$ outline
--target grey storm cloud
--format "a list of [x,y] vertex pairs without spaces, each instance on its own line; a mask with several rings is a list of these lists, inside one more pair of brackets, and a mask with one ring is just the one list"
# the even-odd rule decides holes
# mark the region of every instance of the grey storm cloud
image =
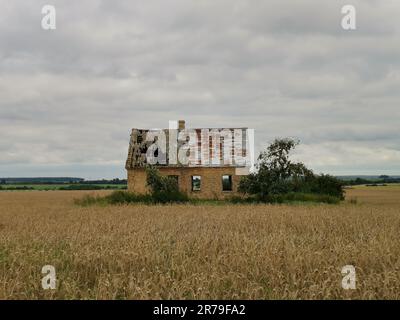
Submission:
[[[0,24],[0,176],[71,175],[89,178],[122,177],[131,127],[166,127],[170,119],[186,119],[188,126],[200,127],[233,126],[255,128],[257,151],[276,137],[290,136],[299,138],[302,142],[295,155],[316,171],[337,174],[398,174],[400,170],[399,108],[400,94],[400,23],[398,19],[400,5],[399,1],[351,0],[357,11],[357,31],[344,31],[341,27],[341,7],[348,3],[343,1],[291,0],[238,1],[226,0],[115,1],[97,0],[10,1],[0,0],[2,10]],[[57,14],[57,30],[48,31],[41,29],[41,7],[46,4],[54,4]]]

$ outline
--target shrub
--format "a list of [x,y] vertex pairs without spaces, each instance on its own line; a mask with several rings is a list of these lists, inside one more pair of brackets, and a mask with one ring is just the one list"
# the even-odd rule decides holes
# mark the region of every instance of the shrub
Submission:
[[[292,162],[289,158],[290,151],[299,143],[292,139],[276,139],[265,151],[261,152],[256,166],[257,171],[241,179],[238,189],[242,193],[253,197],[259,201],[268,202],[283,202],[292,197],[292,193],[325,195],[331,197],[335,197],[339,200],[344,200],[344,194],[343,185],[341,181],[334,177],[329,175],[316,175],[301,162]],[[326,201],[332,202],[332,198],[326,199]],[[319,201],[321,200],[317,197],[313,197]]]
[[232,196],[228,198],[227,201],[234,204],[245,204],[261,202],[255,197],[250,197],[252,196],[244,197],[236,196]]
[[344,194],[343,183],[338,179],[332,176],[328,175],[320,174],[322,175],[316,175],[313,179],[312,178],[310,183],[311,185],[311,193],[322,194],[331,195],[329,196],[334,196],[342,200],[344,199]]
[[338,197],[326,194],[322,194],[302,193],[290,193],[284,196],[284,201],[299,202],[318,202],[322,203],[335,204],[340,202],[340,200]]
[[235,196],[228,199],[229,202],[236,204],[262,203],[282,203],[305,202],[313,202],[320,203],[337,204],[341,200],[337,197],[328,195],[320,194],[300,193],[296,193],[292,192],[285,194],[278,194],[270,195],[262,197],[257,196],[239,197]]
[[114,191],[109,195],[105,196],[107,203],[114,204],[122,204],[134,202],[138,202],[138,199],[136,195],[132,193],[120,191]]
[[185,202],[189,200],[185,194],[179,193],[169,193],[157,192],[150,194],[135,194],[130,192],[118,190],[113,192],[107,196],[99,197],[101,196],[86,195],[81,199],[76,199],[75,203],[79,205],[85,206],[97,204],[109,204],[113,205],[122,204],[139,203],[148,204]]
[[181,203],[189,201],[189,199],[187,195],[181,192],[177,191],[168,192],[164,191],[156,191],[151,194],[151,195],[153,202],[158,203]]
[[152,166],[147,166],[146,169],[147,180],[146,181],[152,192],[174,192],[179,191],[177,180],[171,177],[167,176],[162,176],[156,168]]
[[144,203],[149,204],[154,202],[151,195],[137,195],[129,192],[123,191],[114,191],[109,195],[101,197],[101,196],[86,195],[80,199],[75,199],[75,204],[85,206],[97,204],[103,205],[104,204],[110,204],[114,205],[119,204],[140,203]]
[[150,187],[151,192],[151,196],[154,202],[159,203],[182,202],[187,202],[189,199],[187,195],[179,191],[179,187],[176,179],[172,177],[166,176],[162,176],[156,168],[151,166],[146,167],[147,181],[147,186]]

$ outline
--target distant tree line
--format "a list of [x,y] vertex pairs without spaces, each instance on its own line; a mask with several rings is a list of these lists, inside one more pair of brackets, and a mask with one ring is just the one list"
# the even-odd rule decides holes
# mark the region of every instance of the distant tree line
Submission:
[[73,183],[84,181],[84,179],[82,178],[70,177],[32,177],[34,178],[26,177],[23,177],[19,178],[0,178],[0,184],[52,184]]
[[92,185],[99,184],[118,185],[123,184],[127,185],[127,179],[121,179],[117,178],[113,179],[86,180],[82,178],[73,178],[67,177],[61,178],[53,178],[0,178],[0,185],[5,185],[9,184],[18,185],[33,185],[44,184],[48,185],[63,184],[88,184]]
[[358,178],[348,180],[342,179],[341,180],[343,184],[343,185],[347,186],[360,185],[370,185],[385,184],[396,183],[400,183],[400,177],[391,177],[387,175],[382,175],[375,179],[369,179],[357,177]]
[[115,178],[116,179],[106,180],[108,179],[94,180],[86,180],[78,182],[81,184],[110,184],[112,185],[117,184],[115,185],[123,184],[127,184],[127,179],[123,179]]
[[35,190],[35,188],[30,186],[20,185],[22,186],[12,186],[12,187],[4,185],[6,186],[4,186],[0,185],[0,190]]

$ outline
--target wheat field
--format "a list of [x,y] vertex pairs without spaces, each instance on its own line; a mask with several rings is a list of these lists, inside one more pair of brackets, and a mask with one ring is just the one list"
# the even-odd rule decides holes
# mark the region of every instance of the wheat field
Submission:
[[[98,206],[80,207],[73,200],[94,192],[76,191],[48,191],[0,192],[0,299],[400,299],[400,187],[353,188],[347,191],[347,201],[339,205],[244,205]],[[43,265],[53,265],[56,271],[57,285],[56,290],[44,290],[41,285]],[[356,290],[344,290],[341,285],[343,266],[351,264],[356,267]]]

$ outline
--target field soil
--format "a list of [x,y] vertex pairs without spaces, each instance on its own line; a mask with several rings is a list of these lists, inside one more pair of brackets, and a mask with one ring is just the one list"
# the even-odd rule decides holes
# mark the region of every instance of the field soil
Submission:
[[[384,187],[359,187],[347,190],[347,200],[339,205],[300,204],[292,205],[185,205],[151,206],[137,205],[80,207],[73,200],[87,194],[107,194],[109,191],[33,191],[0,193],[0,299],[309,299],[400,299],[400,186]],[[56,271],[57,285],[56,290],[43,290],[41,283],[43,275],[41,271],[44,265],[53,265]],[[342,289],[342,268],[346,265],[353,265],[356,270],[356,290]]]

